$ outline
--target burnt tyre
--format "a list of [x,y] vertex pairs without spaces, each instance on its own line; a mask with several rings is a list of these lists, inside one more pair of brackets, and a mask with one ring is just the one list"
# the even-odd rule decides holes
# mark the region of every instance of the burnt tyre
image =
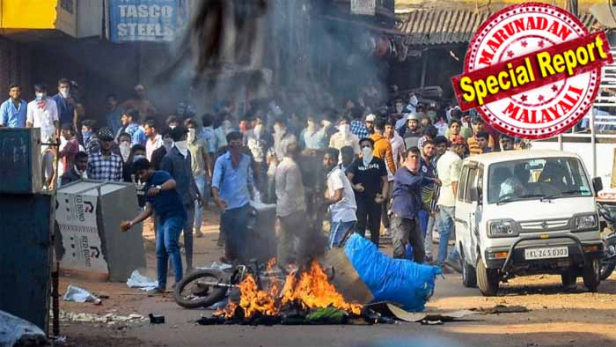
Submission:
[[225,277],[221,272],[209,270],[198,270],[184,277],[176,286],[174,290],[174,297],[177,304],[185,308],[191,309],[203,307],[208,307],[223,299],[227,291],[227,287],[223,286],[216,286],[215,283],[226,284]]
[[608,279],[613,272],[616,267],[616,261],[612,260],[602,260],[601,263],[601,280],[604,280]]
[[565,270],[561,275],[561,280],[564,288],[567,289],[572,289],[576,287],[577,277],[573,271],[571,270]]
[[474,267],[464,260],[462,260],[463,265],[462,268],[462,274],[463,286],[467,288],[476,288],[477,286],[477,276],[476,271]]
[[477,262],[476,271],[477,281],[477,285],[481,293],[485,296],[496,296],[498,292],[499,286],[499,280],[497,271],[486,268],[486,267],[480,257]]
[[583,275],[583,281],[586,288],[591,292],[596,292],[600,283],[601,279],[601,263],[600,259],[591,259],[584,268]]

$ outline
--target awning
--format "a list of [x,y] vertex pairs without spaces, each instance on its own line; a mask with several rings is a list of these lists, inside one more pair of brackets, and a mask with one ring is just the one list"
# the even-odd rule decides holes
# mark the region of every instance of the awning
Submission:
[[[407,14],[403,14],[398,17],[404,22],[399,25],[400,31],[406,34],[406,38],[405,43],[410,46],[429,45],[442,45],[466,43],[470,41],[474,33],[481,25],[485,21],[496,11],[478,11],[466,9],[455,9],[443,10],[432,9],[428,10],[413,10]],[[595,18],[589,13],[585,13],[580,16],[580,20],[588,29],[596,22]]]

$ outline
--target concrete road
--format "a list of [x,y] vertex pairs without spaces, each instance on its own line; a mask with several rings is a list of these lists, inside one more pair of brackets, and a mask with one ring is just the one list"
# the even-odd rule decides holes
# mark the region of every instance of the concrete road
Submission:
[[[165,324],[151,325],[147,322],[135,324],[112,324],[63,322],[61,328],[70,346],[270,346],[395,346],[581,346],[616,346],[616,274],[602,284],[598,293],[587,293],[579,281],[576,290],[564,292],[558,276],[537,276],[515,279],[504,285],[498,297],[483,298],[477,289],[462,288],[460,275],[452,274],[437,280],[435,294],[427,304],[427,312],[449,312],[464,309],[485,309],[501,305],[526,307],[529,312],[500,314],[476,314],[454,322],[428,326],[417,323],[401,323],[390,325],[303,326],[201,326],[196,323],[198,317],[211,315],[212,311],[202,309],[186,310],[175,304],[171,295],[152,297],[133,289],[128,289],[124,283],[95,283],[64,276],[61,280],[61,294],[68,284],[74,284],[98,294],[108,295],[102,306],[61,301],[61,310],[73,312],[85,312],[99,315],[136,313],[146,316],[150,313],[163,314],[167,320]],[[215,228],[211,228],[204,238],[196,239],[196,265],[207,265],[220,256],[221,250],[211,241],[215,239]],[[148,276],[155,277],[153,247],[148,245]]]

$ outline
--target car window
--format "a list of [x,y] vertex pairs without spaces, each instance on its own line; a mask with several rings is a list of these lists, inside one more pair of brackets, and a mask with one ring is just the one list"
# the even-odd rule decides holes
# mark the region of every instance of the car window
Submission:
[[462,168],[457,194],[457,200],[460,201],[464,201],[464,197],[466,189],[467,176],[468,176],[469,169],[468,165],[466,165]]
[[518,199],[538,199],[555,196],[559,197],[592,196],[592,191],[582,164],[577,158],[567,157],[546,158],[502,162],[493,164],[489,167],[488,186],[488,203],[495,203],[501,199],[509,198]]
[[471,197],[470,192],[472,187],[476,186],[475,180],[477,175],[477,170],[478,169],[474,168],[469,170],[469,174],[468,175],[466,188],[465,190],[464,201],[470,203],[471,201]]

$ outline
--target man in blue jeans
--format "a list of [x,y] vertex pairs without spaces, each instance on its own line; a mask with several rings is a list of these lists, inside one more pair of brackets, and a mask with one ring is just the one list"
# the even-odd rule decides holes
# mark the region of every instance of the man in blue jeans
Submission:
[[455,135],[451,137],[451,146],[449,150],[439,158],[437,165],[437,174],[442,183],[438,203],[440,212],[441,225],[438,258],[437,265],[442,268],[446,263],[448,257],[447,265],[457,271],[460,271],[459,260],[459,255],[454,247],[453,251],[448,256],[448,244],[451,232],[455,226],[455,204],[458,188],[458,183],[462,161],[462,157],[466,149],[466,141],[459,135]]
[[134,162],[133,167],[135,174],[140,178],[142,182],[146,182],[145,189],[147,193],[145,210],[131,221],[123,221],[120,226],[123,231],[127,231],[136,224],[140,223],[152,215],[155,210],[159,219],[156,241],[158,287],[151,292],[160,294],[166,291],[168,257],[170,257],[174,272],[176,285],[182,278],[182,265],[179,247],[179,237],[187,215],[184,205],[179,194],[176,189],[176,183],[166,171],[153,171],[148,160],[144,158]]
[[230,132],[226,138],[228,151],[217,159],[214,168],[212,179],[212,190],[214,202],[223,211],[221,217],[221,228],[225,233],[225,257],[220,261],[246,263],[254,253],[248,251],[245,242],[248,231],[247,227],[250,210],[250,203],[251,193],[254,188],[254,182],[250,157],[244,153],[243,142],[243,135],[239,132]]

